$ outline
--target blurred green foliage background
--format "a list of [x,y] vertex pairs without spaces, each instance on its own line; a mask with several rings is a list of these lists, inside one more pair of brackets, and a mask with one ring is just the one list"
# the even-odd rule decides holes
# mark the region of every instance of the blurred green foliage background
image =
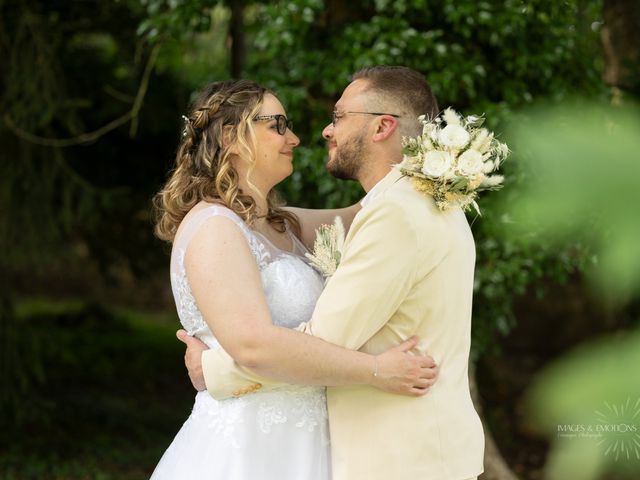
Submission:
[[[319,208],[350,204],[363,194],[358,184],[333,180],[324,170],[325,149],[320,133],[351,73],[362,67],[377,64],[403,64],[425,73],[442,107],[450,106],[466,114],[485,114],[488,124],[514,151],[504,168],[506,189],[481,199],[482,217],[469,216],[477,246],[473,344],[474,378],[485,423],[500,450],[492,453],[504,469],[487,468],[487,478],[637,478],[638,461],[613,461],[589,443],[557,438],[557,424],[595,423],[594,411],[603,404],[640,399],[640,388],[630,366],[637,360],[638,288],[638,125],[640,11],[634,0],[488,0],[360,0],[220,1],[206,0],[30,1],[0,0],[0,246],[5,254],[0,257],[0,478],[146,478],[188,413],[192,393],[182,367],[182,349],[171,334],[177,325],[167,274],[168,248],[152,236],[150,200],[169,172],[181,127],[181,116],[195,91],[210,81],[234,77],[252,78],[273,89],[283,102],[303,143],[296,151],[294,174],[278,188],[290,204]],[[562,360],[572,347],[590,339],[596,346]],[[587,362],[595,356],[611,359],[595,370]],[[620,336],[626,341],[618,348],[606,347]],[[599,460],[585,463],[584,452]]]

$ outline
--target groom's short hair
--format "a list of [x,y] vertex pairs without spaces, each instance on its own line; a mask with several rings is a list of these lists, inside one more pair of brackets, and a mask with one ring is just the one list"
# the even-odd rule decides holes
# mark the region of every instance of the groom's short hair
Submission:
[[374,93],[368,98],[369,108],[382,108],[384,113],[393,113],[401,116],[399,122],[401,135],[414,136],[421,133],[421,125],[417,119],[418,115],[424,115],[429,118],[435,118],[438,114],[438,106],[436,98],[424,76],[415,70],[402,66],[392,66],[381,65],[361,69],[352,76],[351,81],[362,79],[368,81],[368,88],[364,91]]

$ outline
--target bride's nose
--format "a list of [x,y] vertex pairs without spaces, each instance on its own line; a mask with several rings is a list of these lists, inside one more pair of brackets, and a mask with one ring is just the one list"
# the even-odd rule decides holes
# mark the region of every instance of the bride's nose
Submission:
[[298,144],[299,146],[300,141],[299,137],[294,133],[290,130],[288,129],[287,128],[286,137],[287,144],[291,145],[295,148]]

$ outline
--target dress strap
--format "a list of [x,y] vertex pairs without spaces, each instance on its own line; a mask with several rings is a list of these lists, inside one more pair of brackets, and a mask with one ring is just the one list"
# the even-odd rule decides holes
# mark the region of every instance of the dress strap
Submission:
[[211,205],[193,214],[184,220],[174,241],[174,249],[185,249],[190,241],[200,228],[204,221],[212,217],[221,216],[229,219],[234,222],[243,233],[249,243],[254,239],[250,230],[239,216],[229,208],[219,205]]
[[287,227],[287,232],[289,236],[292,240],[292,253],[306,259],[305,253],[307,253],[310,251],[306,247],[294,233]]

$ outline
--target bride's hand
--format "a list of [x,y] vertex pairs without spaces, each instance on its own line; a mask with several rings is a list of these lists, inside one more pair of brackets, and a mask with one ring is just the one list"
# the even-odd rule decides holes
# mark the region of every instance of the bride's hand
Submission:
[[420,396],[425,395],[436,380],[439,372],[439,368],[431,356],[414,355],[408,352],[417,345],[419,340],[418,336],[413,336],[401,344],[389,349],[376,357],[377,367],[377,372],[374,377],[372,374],[371,385],[382,390],[393,393],[411,396]]
[[180,329],[176,333],[177,338],[187,345],[184,358],[189,377],[194,388],[198,391],[202,391],[206,390],[206,386],[202,369],[202,362],[201,360],[202,352],[209,348],[197,338],[189,336],[185,330]]

